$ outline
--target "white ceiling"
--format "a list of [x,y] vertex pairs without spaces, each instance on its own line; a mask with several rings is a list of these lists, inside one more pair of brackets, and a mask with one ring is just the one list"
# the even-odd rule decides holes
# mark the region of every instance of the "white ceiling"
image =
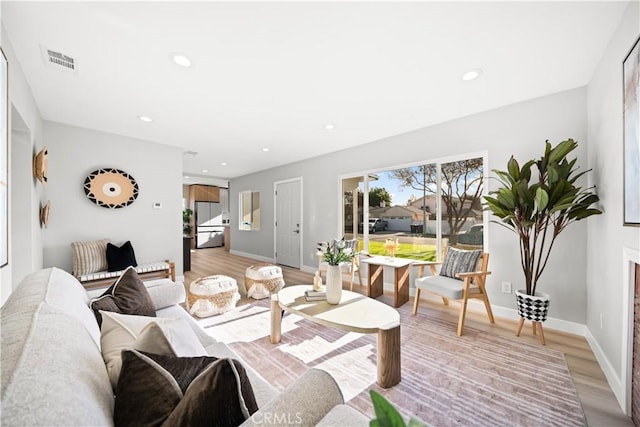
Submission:
[[[184,156],[184,173],[231,178],[372,141],[493,108],[587,84],[626,7],[628,2],[382,2],[68,2],[2,2],[1,18],[44,119],[167,144],[198,152],[198,156]],[[76,58],[78,66],[77,76],[44,66],[40,45]],[[171,52],[185,53],[194,63],[190,69],[180,68],[168,60]],[[471,82],[461,81],[461,74],[475,67],[485,70],[481,78]],[[145,124],[136,118],[140,115],[151,116],[155,122]],[[324,130],[328,123],[336,125],[333,131]]]

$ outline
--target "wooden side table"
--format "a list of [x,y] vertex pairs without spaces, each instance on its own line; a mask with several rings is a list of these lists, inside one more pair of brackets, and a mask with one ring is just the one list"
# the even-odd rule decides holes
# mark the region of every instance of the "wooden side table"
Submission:
[[394,302],[393,307],[398,308],[409,300],[409,267],[413,264],[414,260],[402,258],[393,258],[378,256],[369,258],[364,258],[361,262],[369,264],[367,295],[372,298],[377,298],[383,294],[384,274],[383,276],[384,267],[393,267],[395,276],[394,279]]

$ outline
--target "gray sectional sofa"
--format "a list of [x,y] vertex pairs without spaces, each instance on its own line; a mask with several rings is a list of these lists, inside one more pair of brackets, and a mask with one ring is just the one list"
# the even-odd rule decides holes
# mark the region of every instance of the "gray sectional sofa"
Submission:
[[[35,425],[89,425],[96,426],[113,425],[114,396],[100,348],[100,330],[90,307],[90,297],[82,286],[73,276],[58,268],[49,268],[34,273],[26,277],[1,308],[1,407],[0,424],[4,426]],[[260,410],[242,425],[280,425],[289,423],[297,425],[368,425],[368,418],[344,404],[342,394],[332,377],[324,371],[311,369],[280,393],[245,363]],[[207,352],[212,356],[239,358],[229,347],[207,335],[178,303],[184,301],[184,286],[170,282],[148,287],[158,317],[187,317]]]

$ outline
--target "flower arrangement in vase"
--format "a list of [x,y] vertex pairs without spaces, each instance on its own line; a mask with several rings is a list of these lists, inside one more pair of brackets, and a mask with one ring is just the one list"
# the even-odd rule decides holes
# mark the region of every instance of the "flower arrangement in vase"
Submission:
[[394,258],[397,251],[399,247],[399,244],[398,239],[386,238],[384,246],[386,252],[390,258]]
[[327,302],[330,304],[337,304],[340,302],[342,293],[342,274],[340,265],[346,263],[350,263],[355,254],[351,248],[346,246],[344,239],[328,242],[320,242],[318,245],[318,254],[328,265],[326,280],[326,290]]

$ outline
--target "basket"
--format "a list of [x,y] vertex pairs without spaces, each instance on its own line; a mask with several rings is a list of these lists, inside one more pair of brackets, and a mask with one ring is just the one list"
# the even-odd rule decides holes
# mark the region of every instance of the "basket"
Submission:
[[194,280],[190,285],[187,299],[188,309],[191,314],[200,317],[206,317],[226,312],[234,308],[240,298],[236,280],[230,277],[221,275],[213,275]]
[[247,296],[256,299],[261,299],[269,297],[273,293],[278,291],[284,287],[285,283],[282,276],[282,271],[280,267],[269,264],[256,264],[247,268],[245,274],[245,287],[247,290]]

